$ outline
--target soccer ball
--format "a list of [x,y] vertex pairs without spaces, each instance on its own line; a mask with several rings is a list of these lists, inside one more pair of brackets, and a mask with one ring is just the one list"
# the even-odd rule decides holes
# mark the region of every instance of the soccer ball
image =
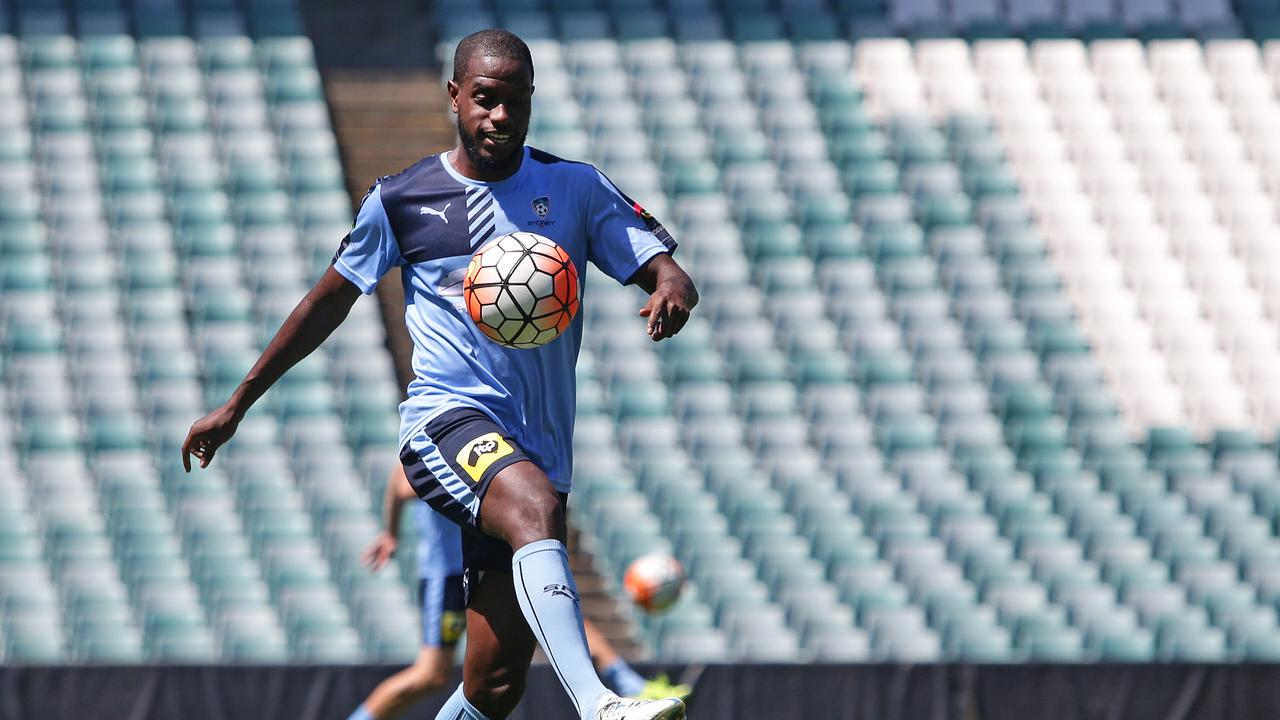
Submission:
[[684,568],[674,557],[664,553],[652,553],[638,558],[632,562],[625,572],[623,583],[625,589],[633,602],[644,611],[650,613],[659,613],[671,607],[679,598],[686,580]]
[[516,232],[498,237],[487,243],[472,257],[463,282],[463,293],[469,316],[487,337],[506,347],[525,349],[539,347],[552,341],[570,325],[580,305],[578,273],[569,255],[552,240],[531,232]]

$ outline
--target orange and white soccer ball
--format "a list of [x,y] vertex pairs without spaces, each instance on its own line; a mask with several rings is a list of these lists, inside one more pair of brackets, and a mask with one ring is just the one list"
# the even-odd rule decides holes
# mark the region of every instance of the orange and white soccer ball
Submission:
[[671,607],[679,598],[686,581],[685,571],[680,562],[667,553],[651,553],[638,558],[631,563],[625,573],[623,581],[624,587],[633,602],[644,611],[650,613],[659,613]]
[[551,239],[531,232],[516,232],[498,237],[485,244],[472,258],[463,281],[463,295],[470,318],[487,337],[506,347],[525,349],[539,347],[552,341],[569,327],[580,306],[579,276],[570,256]]

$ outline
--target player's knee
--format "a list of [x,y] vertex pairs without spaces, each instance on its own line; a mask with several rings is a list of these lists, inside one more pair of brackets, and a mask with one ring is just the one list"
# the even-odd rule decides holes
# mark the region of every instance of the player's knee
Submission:
[[565,519],[562,504],[553,490],[529,492],[524,501],[515,507],[519,517],[512,525],[509,543],[515,550],[529,543],[547,539],[563,539],[565,534]]
[[511,714],[519,703],[525,690],[526,673],[510,668],[502,668],[479,677],[467,677],[464,682],[464,692],[473,705],[492,718],[504,718]]

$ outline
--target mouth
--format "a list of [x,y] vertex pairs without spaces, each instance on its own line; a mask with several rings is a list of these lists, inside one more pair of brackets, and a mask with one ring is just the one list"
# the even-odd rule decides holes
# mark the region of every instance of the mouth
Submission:
[[509,133],[486,132],[483,136],[483,141],[488,144],[496,148],[503,148],[512,144],[514,140],[514,136]]

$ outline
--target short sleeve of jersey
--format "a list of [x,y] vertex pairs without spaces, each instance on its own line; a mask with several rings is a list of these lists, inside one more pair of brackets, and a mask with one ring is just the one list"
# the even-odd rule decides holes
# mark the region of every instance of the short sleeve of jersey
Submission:
[[621,192],[601,173],[593,168],[592,172],[589,210],[590,236],[589,259],[598,267],[620,283],[626,283],[636,271],[655,255],[676,250],[676,243],[667,230],[640,206]]
[[365,294],[372,293],[381,277],[393,267],[402,263],[399,247],[382,201],[382,184],[373,187],[363,200],[353,228],[341,244],[333,260],[334,269],[355,285]]

